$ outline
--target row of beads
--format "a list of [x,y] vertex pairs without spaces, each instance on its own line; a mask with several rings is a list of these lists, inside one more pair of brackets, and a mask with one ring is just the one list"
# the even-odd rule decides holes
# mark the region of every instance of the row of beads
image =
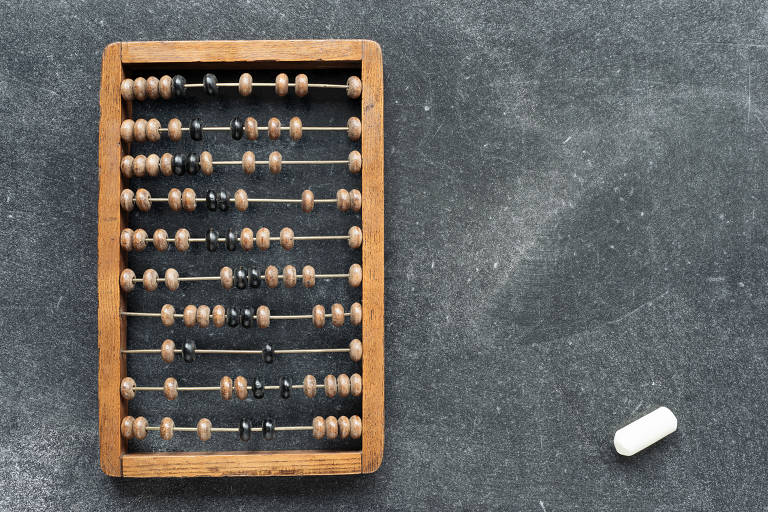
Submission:
[[[187,305],[182,312],[183,322],[186,327],[192,327],[196,325],[203,328],[207,328],[211,320],[215,327],[222,327],[226,324],[233,328],[239,325],[246,328],[252,327],[254,318],[259,328],[269,328],[271,316],[269,308],[263,304],[255,309],[249,306],[244,307],[241,312],[235,307],[226,308],[221,305],[216,305],[212,309],[206,305]],[[362,323],[362,307],[360,303],[355,302],[350,307],[349,313],[345,314],[344,307],[338,303],[332,305],[330,315],[332,324],[337,327],[344,325],[345,317],[349,316],[351,325],[357,326]],[[170,304],[164,304],[161,309],[160,316],[162,324],[167,327],[173,326],[175,322],[175,307]],[[326,311],[323,305],[314,305],[311,316],[315,327],[320,328],[326,324]]]
[[[160,352],[162,360],[167,363],[171,363],[175,361],[176,347],[175,342],[170,339],[165,339],[161,346]],[[182,346],[181,353],[184,361],[190,363],[195,361],[197,349],[196,344],[193,340],[186,340]],[[362,358],[362,342],[358,339],[353,339],[349,344],[349,357],[354,362],[359,362]],[[273,363],[276,355],[274,347],[267,342],[262,350],[262,357],[264,362],[268,364]]]
[[[120,169],[123,176],[128,179],[135,177],[141,178],[146,176],[156,177],[161,174],[165,176],[189,174],[194,176],[199,172],[207,176],[213,175],[213,159],[211,153],[204,150],[199,156],[195,153],[183,154],[179,153],[175,154],[166,153],[160,156],[156,154],[131,156],[127,154],[121,158]],[[251,175],[256,171],[256,155],[250,151],[246,151],[240,160],[244,174]],[[362,169],[362,156],[358,151],[354,150],[348,154],[347,166],[350,173],[355,174],[360,173]],[[282,171],[283,158],[280,152],[274,151],[269,154],[267,162],[270,173],[278,174]]]

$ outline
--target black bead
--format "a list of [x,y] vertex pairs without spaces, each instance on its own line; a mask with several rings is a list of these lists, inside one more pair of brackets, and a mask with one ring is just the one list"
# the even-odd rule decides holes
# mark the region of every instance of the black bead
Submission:
[[239,426],[239,436],[242,441],[246,441],[250,440],[251,436],[251,432],[252,424],[250,419],[246,418],[241,418]]
[[217,231],[210,227],[206,234],[206,244],[209,251],[216,251],[218,243],[218,235]]
[[263,436],[265,440],[273,440],[275,435],[275,423],[273,419],[268,418],[263,421],[262,430]]
[[192,140],[198,141],[202,140],[203,132],[203,126],[201,121],[199,118],[195,118],[190,122],[189,129],[190,136]]
[[230,200],[228,192],[222,190],[218,191],[218,198],[217,202],[219,210],[224,211],[228,211],[230,204]]
[[238,242],[238,237],[236,233],[232,229],[228,229],[225,237],[226,241],[226,248],[230,251],[236,251]]
[[208,73],[204,75],[203,82],[204,88],[207,94],[211,96],[216,96],[218,93],[217,78],[213,73]]
[[236,269],[234,277],[234,281],[236,288],[241,289],[245,289],[248,282],[248,278],[246,270],[242,265]]
[[266,343],[262,352],[263,359],[265,363],[270,364],[274,362],[275,353],[274,352],[274,348],[270,343]]
[[242,327],[247,328],[251,328],[253,322],[253,318],[255,313],[253,307],[244,307],[241,318],[241,323]]
[[216,192],[213,190],[208,190],[206,194],[206,206],[209,211],[215,211],[217,206],[216,202],[217,200]]
[[227,312],[227,318],[229,327],[237,327],[239,324],[239,318],[240,318],[238,310],[234,307],[230,307]]
[[199,156],[195,153],[189,153],[187,157],[186,164],[186,172],[191,175],[197,174],[200,170],[200,160]]
[[184,97],[186,94],[186,89],[185,87],[186,83],[186,79],[181,75],[176,74],[173,78],[173,93],[174,97]]
[[250,267],[248,271],[248,280],[250,288],[258,288],[261,282],[260,277],[260,273],[257,267]]
[[243,135],[244,128],[242,120],[238,117],[236,117],[231,120],[230,125],[231,133],[233,140],[240,140]]
[[195,360],[195,355],[196,345],[194,341],[188,340],[183,345],[182,349],[182,353],[184,361],[190,363]]
[[252,382],[252,389],[254,398],[258,399],[262,399],[265,395],[264,384],[259,377],[255,377]]
[[291,380],[287,377],[284,376],[280,378],[280,392],[282,399],[286,399],[290,398],[291,390]]
[[185,171],[186,167],[187,156],[179,153],[180,154],[174,154],[172,163],[172,167],[173,173],[179,176],[183,175]]

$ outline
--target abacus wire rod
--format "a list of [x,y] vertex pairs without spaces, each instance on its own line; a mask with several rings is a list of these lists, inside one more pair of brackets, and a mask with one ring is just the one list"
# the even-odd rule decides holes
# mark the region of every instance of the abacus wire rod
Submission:
[[[281,165],[310,165],[333,164],[348,164],[350,160],[295,160],[293,161],[282,161]],[[212,161],[210,165],[241,165],[243,164],[242,160],[228,160],[224,161]],[[253,161],[253,165],[268,165],[270,161],[266,160]]]
[[[181,277],[177,278],[178,282],[208,281],[216,281],[222,278],[219,276],[199,276],[197,277],[191,276]],[[348,278],[350,274],[317,274],[313,277],[317,279],[340,278]],[[131,280],[135,284],[143,282],[143,279],[135,277]],[[167,280],[161,276],[156,279],[157,282],[164,282]],[[296,279],[303,279],[303,275],[296,274]],[[277,279],[284,279],[284,274],[279,274]],[[259,279],[265,279],[266,275],[260,275]]]
[[[298,431],[311,430],[314,428],[311,426],[297,425],[299,426],[278,426],[274,427],[274,431]],[[211,432],[239,432],[239,428],[235,427],[211,427]],[[174,426],[172,430],[182,432],[197,432],[197,427],[182,427]],[[159,431],[161,427],[159,426],[147,426],[146,431]],[[262,427],[251,427],[251,432],[262,432]]]
[[[330,348],[328,349],[290,349],[274,350],[274,354],[292,354],[315,353],[346,353],[350,352],[350,348]],[[234,349],[196,349],[194,354],[226,354],[261,355],[264,350]],[[127,354],[157,354],[162,353],[162,349],[123,349],[120,353]],[[184,351],[180,349],[174,349],[174,354],[180,354]]]
[[[345,84],[308,83],[307,86],[317,88],[342,89],[346,89],[349,87]],[[252,82],[251,87],[275,87],[277,83],[273,82]],[[240,83],[228,82],[217,83],[217,87],[239,87]],[[186,88],[204,88],[204,83],[187,83],[183,85]],[[295,83],[290,82],[286,85],[290,87],[295,87]]]
[[[282,320],[305,319],[312,319],[314,314],[297,314],[295,315],[270,315],[269,320]],[[163,316],[161,313],[143,312],[136,312],[120,311],[121,316],[134,317],[151,317],[155,318]],[[173,318],[182,318],[185,316],[181,313],[174,313]],[[325,318],[332,318],[332,313],[323,314]],[[351,316],[351,312],[345,312],[343,316],[347,317]],[[252,319],[257,320],[257,315],[253,315]],[[209,315],[209,319],[213,319],[213,315]]]
[[[246,200],[250,203],[301,203],[303,199],[281,198],[249,198]],[[151,197],[147,199],[150,202],[166,203],[170,200],[166,197]],[[328,199],[314,199],[314,203],[335,203],[339,200],[330,198]],[[207,201],[207,199],[203,197],[195,197],[195,203],[203,203]],[[229,198],[229,203],[236,203],[236,198]],[[135,197],[132,202],[136,203]]]
[[[180,386],[175,389],[180,392],[192,392],[215,391],[220,391],[222,386]],[[160,386],[137,386],[132,387],[133,391],[140,391],[144,392],[153,391],[164,391],[164,387]],[[278,385],[267,385],[263,386],[264,390],[274,391],[278,390],[282,387]],[[303,384],[292,384],[290,389],[303,389]],[[315,387],[319,389],[323,389],[325,388],[324,384],[316,384]],[[246,386],[247,390],[252,391],[252,385]]]
[[[346,126],[302,126],[302,131],[346,131],[350,128]],[[202,131],[231,131],[231,126],[201,126]],[[255,129],[259,131],[269,131],[269,126],[259,126]],[[157,131],[161,133],[169,132],[167,127],[160,127]],[[281,124],[280,131],[289,131],[291,126],[282,126]],[[181,127],[180,131],[185,132],[189,131],[190,127]]]

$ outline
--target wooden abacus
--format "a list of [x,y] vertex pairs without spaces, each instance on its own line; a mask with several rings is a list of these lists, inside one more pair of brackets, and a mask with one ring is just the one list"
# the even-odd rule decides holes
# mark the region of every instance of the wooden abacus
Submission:
[[[360,40],[331,40],[323,41],[229,41],[112,43],[104,50],[100,99],[98,239],[99,426],[101,467],[107,475],[131,477],[238,476],[353,474],[373,472],[381,465],[384,437],[383,293],[384,289],[383,214],[383,96],[381,48],[376,42]],[[360,117],[349,118],[345,126],[306,126],[295,116],[285,127],[274,117],[262,128],[253,117],[233,119],[228,126],[207,126],[195,118],[186,128],[174,117],[163,128],[157,120],[131,119],[133,101],[172,99],[186,94],[217,95],[232,87],[245,97],[261,87],[273,88],[279,97],[292,92],[302,98],[314,88],[338,89],[360,104]],[[317,417],[299,425],[282,425],[270,417],[258,424],[244,417],[238,425],[215,425],[204,417],[194,426],[178,426],[167,416],[152,424],[146,418],[129,416],[128,402],[137,392],[162,391],[168,399],[175,399],[179,392],[219,391],[224,399],[265,396],[265,391],[277,391],[286,399],[294,388],[313,398],[320,389],[328,396],[361,396],[360,415]],[[309,353],[342,352],[361,364],[361,374],[326,376],[322,382],[307,374],[299,385],[286,376],[273,384],[226,376],[215,386],[181,386],[169,377],[162,386],[140,386],[127,373],[127,357],[136,354],[159,354],[167,363],[179,355],[187,362],[202,354],[258,354],[270,363],[276,354]],[[277,351],[268,344],[260,350],[199,349],[189,340],[180,348],[167,339],[159,349],[132,349],[127,346],[127,323],[130,316],[156,316],[167,326],[179,319],[186,325],[212,326],[235,325],[266,327],[282,320],[310,320],[318,328],[326,323],[359,325],[362,335],[341,349],[290,348]],[[172,238],[161,228],[150,237],[144,230],[127,227],[127,213],[134,208],[147,212],[155,201],[172,210],[191,212],[202,202],[211,210],[245,209],[254,202],[297,203],[308,213],[318,204],[334,203],[340,211],[360,212],[361,224],[344,233],[294,235],[292,228],[284,228],[274,237],[266,228],[230,230],[223,237],[211,228],[202,236],[191,236],[192,229],[179,229]],[[124,252],[142,250],[150,244],[155,251],[186,250],[194,243],[203,243],[212,251],[222,243],[230,250],[268,249],[272,241],[289,250],[295,244],[330,239],[346,240],[349,250],[362,250],[362,265],[353,264],[346,273],[322,274],[307,264],[300,273],[291,265],[266,270],[222,267],[218,276],[189,276],[170,267],[161,278],[154,269],[146,269],[140,279],[125,264]],[[172,291],[185,281],[218,280],[224,288],[295,286],[299,282],[310,288],[319,279],[345,278],[352,287],[362,287],[362,300],[347,307],[335,303],[328,314],[322,304],[310,311],[275,316],[266,305],[242,309],[188,305],[179,313],[168,303],[158,312],[127,311],[126,296],[139,282],[147,292],[163,283]],[[342,164],[361,176],[361,191],[340,189],[334,198],[316,198],[308,189],[298,198],[249,197],[244,190],[197,195],[192,189],[172,189],[166,198],[152,198],[145,189],[131,190],[128,181],[133,177],[211,173],[214,167],[238,165],[249,175],[260,164],[277,174],[285,165],[315,165]],[[290,161],[275,151],[262,161],[250,150],[237,160],[216,160],[209,154],[130,155],[130,142],[157,141],[164,135],[177,142],[185,131],[196,141],[208,132],[229,131],[234,139],[256,140],[261,130],[275,140],[286,130],[295,142],[311,131],[344,131],[351,141],[360,141],[360,152],[324,160]],[[320,438],[360,438],[360,450],[325,450],[128,452],[126,438],[142,439],[155,430],[166,440],[178,432],[195,431],[203,442],[216,433],[236,433],[246,442],[254,432],[269,440],[280,430]],[[339,68],[360,69],[346,84],[314,84],[301,72],[293,82],[282,72],[271,82],[254,82],[248,70],[279,69],[308,70]],[[145,78],[136,76],[136,70],[243,70],[239,82],[219,83],[213,73],[206,73],[201,83],[189,83],[181,74]]]

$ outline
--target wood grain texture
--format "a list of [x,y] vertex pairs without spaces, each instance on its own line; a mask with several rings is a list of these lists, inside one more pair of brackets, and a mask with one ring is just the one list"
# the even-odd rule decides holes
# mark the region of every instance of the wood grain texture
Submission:
[[257,476],[336,475],[361,473],[361,453],[356,451],[295,450],[248,452],[197,452],[124,454],[123,459],[123,475],[127,477],[184,477]]
[[362,294],[363,318],[363,402],[362,471],[368,473],[376,471],[381,464],[384,444],[384,196],[383,135],[383,85],[381,48],[376,42],[366,41],[363,46],[362,74],[363,88],[362,99],[362,154],[363,160],[362,183],[362,218],[363,240],[362,252],[363,284]]

